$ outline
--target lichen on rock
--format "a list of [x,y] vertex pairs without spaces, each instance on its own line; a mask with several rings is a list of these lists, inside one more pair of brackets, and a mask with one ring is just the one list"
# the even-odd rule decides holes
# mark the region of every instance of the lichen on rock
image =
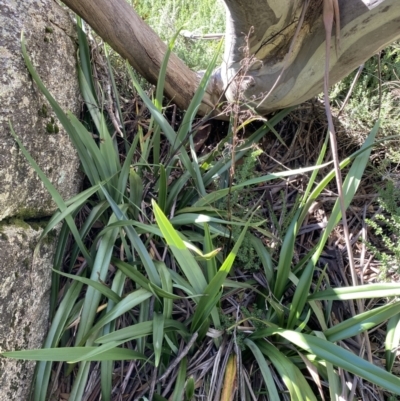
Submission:
[[64,197],[68,198],[77,192],[80,184],[79,163],[76,152],[69,139],[46,100],[32,80],[22,58],[20,38],[23,30],[29,55],[34,65],[49,91],[63,108],[76,114],[79,112],[80,102],[76,63],[76,48],[74,27],[68,13],[52,0],[41,1],[37,0],[28,1],[0,0],[0,24],[2,31],[0,38],[0,102],[2,106],[0,112],[0,220],[10,216],[18,215],[20,209],[35,209],[40,216],[51,214],[55,209],[55,204],[35,173],[17,147],[10,133],[9,120],[16,133],[35,160]]

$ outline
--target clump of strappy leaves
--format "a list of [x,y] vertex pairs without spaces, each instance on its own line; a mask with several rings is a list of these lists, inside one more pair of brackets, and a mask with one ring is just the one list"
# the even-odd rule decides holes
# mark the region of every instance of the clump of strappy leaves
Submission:
[[[33,66],[23,42],[23,55],[31,76],[47,99],[76,147],[90,187],[65,202],[12,130],[12,136],[53,197],[58,209],[43,232],[42,237],[63,222],[54,264],[50,329],[42,349],[2,352],[4,357],[38,361],[32,400],[45,401],[52,398],[52,388],[60,388],[50,380],[60,375],[68,382],[69,400],[100,399],[107,401],[126,395],[138,399],[153,396],[158,401],[204,399],[230,400],[235,391],[242,400],[260,397],[272,400],[348,399],[352,391],[342,370],[400,396],[400,379],[391,373],[400,338],[400,301],[396,300],[346,318],[337,324],[331,315],[332,301],[343,303],[359,299],[400,296],[399,286],[388,283],[331,289],[329,278],[319,275],[317,265],[329,236],[341,218],[339,203],[335,204],[326,226],[313,250],[299,261],[296,256],[296,238],[311,206],[335,175],[333,169],[317,182],[316,177],[326,153],[327,137],[316,166],[258,176],[229,184],[223,178],[233,163],[218,151],[199,157],[194,146],[194,119],[217,58],[210,64],[179,126],[175,131],[163,114],[162,97],[170,46],[162,66],[155,96],[151,100],[128,67],[133,86],[151,115],[150,120],[139,125],[133,139],[128,137],[124,126],[120,127],[122,135],[120,142],[102,111],[94,87],[86,38],[80,29],[81,89],[93,120],[95,138],[74,115],[62,110],[44,86]],[[288,225],[275,259],[256,233],[272,236],[267,226],[254,221],[255,208],[249,207],[243,215],[228,220],[229,210],[221,210],[220,200],[250,188],[297,174],[310,175],[308,184]],[[346,341],[389,320],[385,343],[385,368],[378,367],[351,351]],[[343,185],[346,205],[351,202],[365,169],[378,128],[376,124],[361,149],[341,162],[341,167],[350,166]],[[236,273],[234,264],[247,234],[259,261],[257,280]],[[258,141],[291,111],[282,110],[235,148],[236,162],[246,156]],[[216,244],[233,237],[233,246],[224,257]],[[75,241],[66,264],[63,258],[71,236]],[[239,236],[234,238],[228,230],[233,226],[241,227]],[[117,112],[123,122],[121,104],[117,102]],[[80,217],[79,230],[75,222],[76,216]],[[215,189],[217,180],[223,185]]]

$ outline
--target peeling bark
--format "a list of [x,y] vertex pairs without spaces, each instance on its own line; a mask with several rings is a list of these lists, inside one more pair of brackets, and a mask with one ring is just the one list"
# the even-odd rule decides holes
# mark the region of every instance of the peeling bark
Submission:
[[[330,65],[330,84],[336,83],[381,49],[400,37],[400,2],[396,0],[373,1],[361,0],[339,0],[341,22],[341,47],[337,55],[332,47]],[[243,25],[243,17],[237,24],[233,18],[231,31],[233,36],[239,35],[239,31],[250,30],[250,20],[254,27],[254,33],[250,39],[250,54],[255,54],[257,59],[247,74],[246,87],[241,88],[246,99],[262,98],[274,84],[283,67],[283,56],[287,53],[293,34],[295,22],[299,17],[303,1],[299,0],[288,2],[277,0],[267,0],[271,10],[266,10],[265,15],[273,12],[277,20],[259,18],[255,20],[248,19],[247,25]],[[313,13],[320,2],[311,0],[310,9],[294,47],[294,51],[289,57],[288,65],[279,83],[272,93],[257,110],[262,113],[302,103],[321,92],[323,87],[325,59],[325,30],[322,19],[322,6],[319,5],[321,11],[317,16]],[[227,82],[240,69],[240,56],[235,48],[236,53],[226,54],[222,74]],[[254,9],[249,9],[246,5],[246,13],[260,15],[261,11],[255,3]],[[244,0],[230,1],[232,8]],[[228,98],[233,97],[234,93],[228,89],[227,94]],[[252,105],[258,105],[256,100]]]

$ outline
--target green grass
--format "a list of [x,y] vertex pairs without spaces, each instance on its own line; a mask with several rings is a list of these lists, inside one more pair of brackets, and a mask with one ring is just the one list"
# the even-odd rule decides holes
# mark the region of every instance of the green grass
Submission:
[[381,263],[379,279],[386,282],[391,275],[400,273],[399,262],[400,264],[400,246],[399,242],[400,234],[400,207],[398,206],[400,202],[400,191],[397,187],[397,183],[390,180],[386,180],[386,185],[384,189],[380,189],[378,201],[379,209],[372,219],[367,219],[367,224],[372,230],[373,238],[368,241],[367,245],[369,249]]
[[[398,134],[400,127],[400,116],[398,112],[398,104],[400,93],[400,45],[396,43],[382,50],[380,54],[373,57],[366,62],[361,75],[356,84],[345,109],[341,121],[348,132],[355,135],[366,131],[379,117],[381,120],[381,137]],[[355,71],[332,88],[330,94],[332,102],[340,108],[345,98],[356,75]],[[400,161],[396,144],[394,142],[384,145],[392,161],[396,162]],[[381,84],[381,92],[378,86]]]
[[[365,129],[380,117],[381,123],[379,138],[386,139],[379,144],[379,151],[376,155],[373,170],[377,183],[375,187],[378,199],[377,206],[378,211],[372,218],[367,220],[373,237],[367,244],[369,249],[380,263],[380,273],[377,279],[386,281],[398,271],[396,267],[400,259],[400,251],[397,243],[400,233],[399,228],[399,195],[397,187],[398,175],[398,164],[400,160],[400,153],[398,149],[398,137],[388,138],[399,134],[400,128],[400,115],[398,111],[400,94],[400,43],[394,43],[366,62],[363,69],[340,119],[350,141],[356,142],[364,136]],[[354,80],[356,72],[354,72],[333,87],[331,91],[331,98],[336,106],[340,108]]]
[[[183,0],[129,0],[130,3],[146,23],[150,25],[161,38],[166,42],[170,40],[180,28],[187,30],[195,34],[225,33],[225,11],[223,3],[219,0],[204,0],[196,2],[190,2]],[[206,69],[215,53],[218,45],[218,41],[189,39],[179,35],[175,43],[174,51],[188,66],[196,71]]]

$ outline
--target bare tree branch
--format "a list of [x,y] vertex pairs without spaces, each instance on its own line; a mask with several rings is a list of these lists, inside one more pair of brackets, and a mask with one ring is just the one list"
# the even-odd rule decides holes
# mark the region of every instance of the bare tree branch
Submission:
[[[227,21],[224,60],[222,66],[214,75],[203,102],[200,112],[204,112],[217,103],[223,90],[228,100],[233,100],[239,90],[245,99],[262,114],[278,109],[299,104],[322,92],[324,79],[325,33],[322,17],[322,0],[310,0],[310,5],[292,51],[286,59],[284,71],[278,83],[269,96],[265,97],[277,81],[278,76],[282,73],[285,58],[297,27],[304,0],[224,0],[227,10]],[[140,18],[125,0],[63,0],[66,4],[92,26],[95,31],[119,53],[130,62],[133,67],[150,82],[155,83],[166,49],[165,45],[152,30]],[[400,0],[338,0],[341,12],[341,48],[337,55],[332,51],[329,76],[332,85],[346,76],[374,54],[400,37]],[[198,75],[192,71],[176,56],[172,56],[167,71],[165,94],[181,108],[187,107],[197,87],[199,80]],[[242,66],[245,53],[255,57],[245,79],[234,82]]]
[[[94,29],[97,34],[125,59],[146,79],[151,83],[156,84],[160,68],[167,48],[165,44],[157,35],[136,13],[126,0],[64,0],[65,4],[81,17]],[[180,108],[185,109],[188,105],[198,87],[199,79],[198,75],[187,67],[176,55],[172,54],[170,58],[167,73],[165,87],[165,95],[175,102]],[[202,111],[204,112],[215,104],[219,96],[216,92],[215,85],[210,85],[209,91],[204,98]]]

